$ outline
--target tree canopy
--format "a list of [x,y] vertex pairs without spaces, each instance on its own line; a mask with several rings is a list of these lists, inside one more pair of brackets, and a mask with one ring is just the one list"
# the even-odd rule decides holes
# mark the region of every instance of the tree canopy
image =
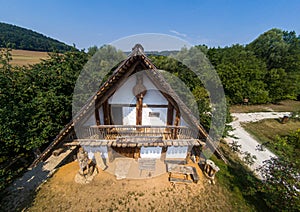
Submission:
[[293,31],[289,32],[278,29],[271,29],[261,35],[251,43],[245,46],[239,45],[234,45],[230,47],[218,48],[212,48],[208,49],[207,54],[211,62],[216,69],[222,81],[226,95],[231,104],[239,104],[243,102],[243,99],[249,99],[249,104],[259,104],[271,102],[275,103],[284,99],[295,99],[299,98],[300,92],[300,86],[299,82],[300,78],[300,37]]
[[26,50],[41,51],[51,52],[55,51],[60,52],[64,52],[69,51],[75,47],[64,44],[64,43],[54,39],[28,29],[27,29],[13,25],[0,22],[0,48],[11,47],[9,48]]

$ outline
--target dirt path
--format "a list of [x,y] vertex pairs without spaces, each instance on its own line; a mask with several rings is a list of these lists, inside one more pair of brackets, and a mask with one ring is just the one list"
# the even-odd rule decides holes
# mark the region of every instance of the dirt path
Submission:
[[[233,141],[237,141],[240,146],[241,144],[241,151],[244,152],[248,152],[252,155],[255,155],[257,159],[255,160],[254,164],[249,167],[253,170],[254,170],[260,166],[263,165],[263,161],[270,159],[271,157],[275,157],[277,156],[267,149],[266,148],[263,152],[257,148],[260,144],[247,132],[244,129],[241,125],[241,123],[248,122],[255,122],[259,121],[263,119],[273,119],[277,118],[282,117],[285,115],[289,115],[289,112],[259,112],[255,113],[232,113],[234,120],[231,124],[231,125],[234,129],[231,134],[233,136],[238,138],[227,137],[226,140],[229,144]],[[244,155],[240,155],[241,158]]]
[[32,193],[34,193],[38,187],[50,177],[51,177],[56,170],[65,158],[70,154],[71,154],[75,147],[71,147],[65,151],[58,156],[51,156],[44,162],[40,162],[37,166],[32,169],[28,171],[21,177],[15,180],[6,190],[6,197],[2,201],[0,207],[0,211],[17,211],[23,208],[27,203],[31,201]]

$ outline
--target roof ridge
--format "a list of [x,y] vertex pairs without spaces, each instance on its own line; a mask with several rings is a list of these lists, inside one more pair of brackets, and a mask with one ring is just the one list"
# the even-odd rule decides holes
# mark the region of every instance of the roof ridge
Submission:
[[144,49],[142,45],[139,43],[137,43],[132,49],[132,51],[129,55],[128,57],[130,57],[138,55],[145,55]]

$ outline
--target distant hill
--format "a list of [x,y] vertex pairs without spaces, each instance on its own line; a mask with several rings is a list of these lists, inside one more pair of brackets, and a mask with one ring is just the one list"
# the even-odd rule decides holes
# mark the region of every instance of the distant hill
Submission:
[[[163,51],[145,51],[145,54],[149,56],[150,55],[155,55],[170,56],[172,54],[176,54],[180,51],[178,50],[165,50]],[[127,55],[128,55],[132,52],[127,51],[123,52]]]
[[30,50],[37,51],[53,52],[54,51],[63,52],[71,50],[73,47],[65,44],[65,43],[59,41],[51,38],[39,33],[35,32],[31,30],[20,27],[14,25],[3,23],[0,22],[0,48],[7,47],[7,46],[14,49]]

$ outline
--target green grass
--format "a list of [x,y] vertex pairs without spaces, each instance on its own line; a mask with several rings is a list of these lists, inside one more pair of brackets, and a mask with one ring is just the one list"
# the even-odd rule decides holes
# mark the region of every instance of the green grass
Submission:
[[230,191],[231,197],[230,196],[231,202],[235,211],[270,211],[263,199],[262,195],[259,191],[259,187],[262,183],[259,179],[255,177],[254,173],[240,160],[238,156],[229,149],[228,145],[221,142],[220,144],[220,148],[228,160],[230,164],[225,164],[214,156],[211,158],[220,169],[216,176],[217,178],[217,183],[219,183]]
[[234,105],[230,107],[230,112],[233,113],[242,113],[261,112],[268,112],[272,111],[281,112],[293,112],[300,111],[300,101],[289,100],[286,100],[282,101],[277,104],[272,104],[252,105]]
[[254,122],[246,123],[242,124],[245,130],[255,137],[258,142],[262,144],[267,144],[268,148],[276,154],[276,150],[273,145],[277,136],[285,136],[295,131],[300,128],[300,121],[293,120],[289,120],[286,124],[281,124],[279,119],[265,119],[258,122]]

